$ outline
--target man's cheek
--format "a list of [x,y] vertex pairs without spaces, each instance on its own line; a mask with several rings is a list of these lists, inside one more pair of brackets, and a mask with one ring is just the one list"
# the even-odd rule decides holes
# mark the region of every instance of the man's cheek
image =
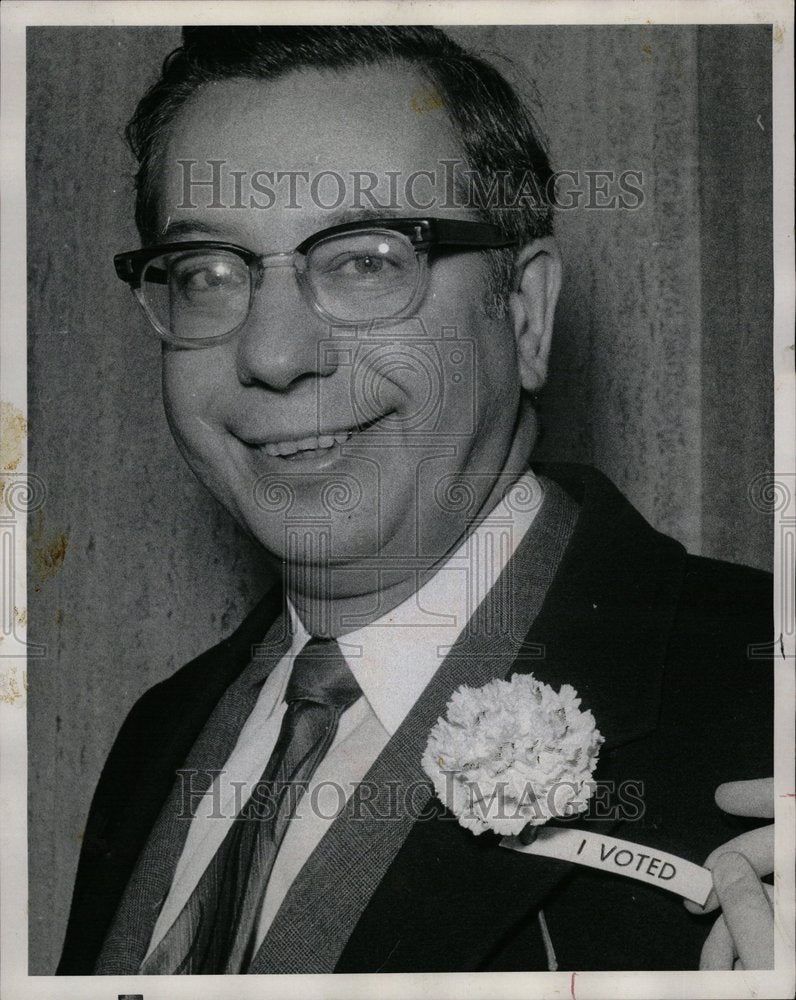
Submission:
[[185,365],[179,365],[175,362],[164,362],[162,378],[162,385],[164,408],[169,425],[176,437],[191,437],[191,426],[209,422],[212,416],[212,397],[203,379],[185,370]]
[[192,421],[188,410],[183,406],[177,404],[173,396],[164,396],[164,407],[167,421],[172,435],[181,452],[188,462],[193,465],[192,457],[198,452],[198,433],[191,433]]

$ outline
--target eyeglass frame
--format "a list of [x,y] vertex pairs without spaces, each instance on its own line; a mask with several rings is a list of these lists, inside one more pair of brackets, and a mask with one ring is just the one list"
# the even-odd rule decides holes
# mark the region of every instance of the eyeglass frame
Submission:
[[[164,342],[193,350],[214,346],[230,340],[248,322],[256,293],[259,288],[264,270],[269,267],[292,266],[303,294],[320,318],[339,326],[388,325],[412,315],[419,306],[426,291],[428,280],[427,256],[429,251],[438,247],[458,252],[473,250],[508,249],[518,246],[518,240],[504,235],[496,224],[472,220],[425,218],[378,218],[339,224],[314,233],[291,251],[277,251],[261,254],[233,243],[209,240],[181,241],[155,245],[116,254],[113,259],[116,275],[130,287],[150,323]],[[419,278],[412,299],[404,309],[392,316],[363,321],[347,321],[334,316],[323,309],[305,278],[305,269],[299,266],[314,246],[324,240],[343,233],[382,229],[395,232],[409,239],[419,264]],[[245,318],[231,330],[215,337],[195,338],[176,337],[161,327],[145,304],[141,289],[141,280],[146,267],[155,257],[186,250],[215,250],[231,252],[243,260],[250,270],[250,294]]]

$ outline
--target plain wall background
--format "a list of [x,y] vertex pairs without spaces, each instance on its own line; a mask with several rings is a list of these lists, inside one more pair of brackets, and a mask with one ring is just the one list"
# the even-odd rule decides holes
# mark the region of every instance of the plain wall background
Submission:
[[[46,644],[47,656],[29,664],[30,973],[52,974],[59,955],[86,811],[105,756],[126,712],[143,691],[233,629],[267,586],[263,560],[184,468],[164,422],[159,392],[159,346],[112,267],[112,253],[138,245],[132,219],[132,169],[121,133],[138,97],[180,37],[174,28],[37,28],[28,30],[29,469],[46,482],[47,502],[29,521],[29,640]],[[561,169],[643,170],[645,203],[638,211],[577,210],[558,214],[558,233],[566,263],[550,382],[540,403],[545,430],[537,457],[588,462],[608,474],[653,525],[683,541],[694,552],[771,568],[772,525],[746,498],[751,479],[773,469],[770,29],[763,27],[648,27],[458,27],[451,34],[494,60],[528,95],[535,80],[554,167]]]

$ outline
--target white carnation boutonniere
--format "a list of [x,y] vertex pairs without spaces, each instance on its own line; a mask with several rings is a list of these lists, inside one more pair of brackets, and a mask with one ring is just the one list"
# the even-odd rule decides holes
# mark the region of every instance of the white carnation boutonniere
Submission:
[[527,674],[515,674],[510,681],[497,678],[478,690],[463,685],[451,696],[447,718],[440,718],[432,730],[421,764],[432,781],[437,795],[465,827],[477,834],[489,829],[503,835],[518,835],[527,825],[538,826],[553,818],[575,815],[586,808],[592,789],[591,778],[603,740],[590,711],[582,711],[575,689],[565,683],[558,692]]
[[489,830],[504,836],[500,845],[527,854],[548,856],[623,875],[663,887],[703,905],[713,884],[710,871],[676,856],[603,835],[559,825],[546,827],[549,821],[573,819],[586,810],[596,784],[592,777],[604,739],[590,710],[584,710],[573,686],[564,683],[558,691],[528,674],[514,674],[510,680],[496,679],[477,689],[463,685],[456,690],[447,705],[447,716],[439,719],[431,731],[422,760],[422,767],[433,783],[436,794],[462,826],[476,834]]

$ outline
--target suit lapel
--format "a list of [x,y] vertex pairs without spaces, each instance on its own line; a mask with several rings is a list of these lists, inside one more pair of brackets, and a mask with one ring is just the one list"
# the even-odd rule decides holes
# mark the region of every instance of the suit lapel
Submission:
[[682,544],[653,530],[610,482],[597,471],[578,466],[538,467],[558,479],[582,507],[577,527],[533,630],[532,640],[544,646],[547,655],[533,671],[540,680],[551,684],[570,683],[576,688],[585,706],[591,709],[606,740],[606,752],[653,731],[658,721],[664,661],[683,580],[686,554]]
[[[289,648],[290,636],[285,614],[276,616],[262,642],[247,651],[252,661],[227,688],[184,762],[178,755],[174,768],[177,778],[152,830],[129,881],[97,962],[95,974],[136,974],[147,950],[158,914],[169,890],[190,826],[188,821],[211,784],[214,776],[224,765],[234,747],[242,727],[254,707],[263,682]],[[167,744],[163,749],[165,759],[170,758]]]
[[[349,938],[375,891],[398,855],[404,856],[404,846],[411,833],[414,839],[407,856],[410,867],[437,865],[435,839],[428,854],[416,849],[427,828],[443,821],[457,846],[463,841],[454,830],[458,825],[448,814],[445,820],[426,822],[438,814],[431,786],[419,763],[430,731],[444,710],[453,691],[463,683],[479,687],[493,678],[506,675],[519,661],[531,669],[539,654],[538,648],[522,641],[539,610],[575,523],[578,511],[563,491],[549,482],[543,508],[503,573],[477,610],[471,627],[464,631],[426,689],[302,869],[287,894],[252,965],[251,973],[326,973],[334,971]],[[368,968],[390,949],[390,935],[381,937],[377,950],[369,955]],[[509,626],[494,631],[495,621]],[[473,843],[477,839],[461,830]]]

